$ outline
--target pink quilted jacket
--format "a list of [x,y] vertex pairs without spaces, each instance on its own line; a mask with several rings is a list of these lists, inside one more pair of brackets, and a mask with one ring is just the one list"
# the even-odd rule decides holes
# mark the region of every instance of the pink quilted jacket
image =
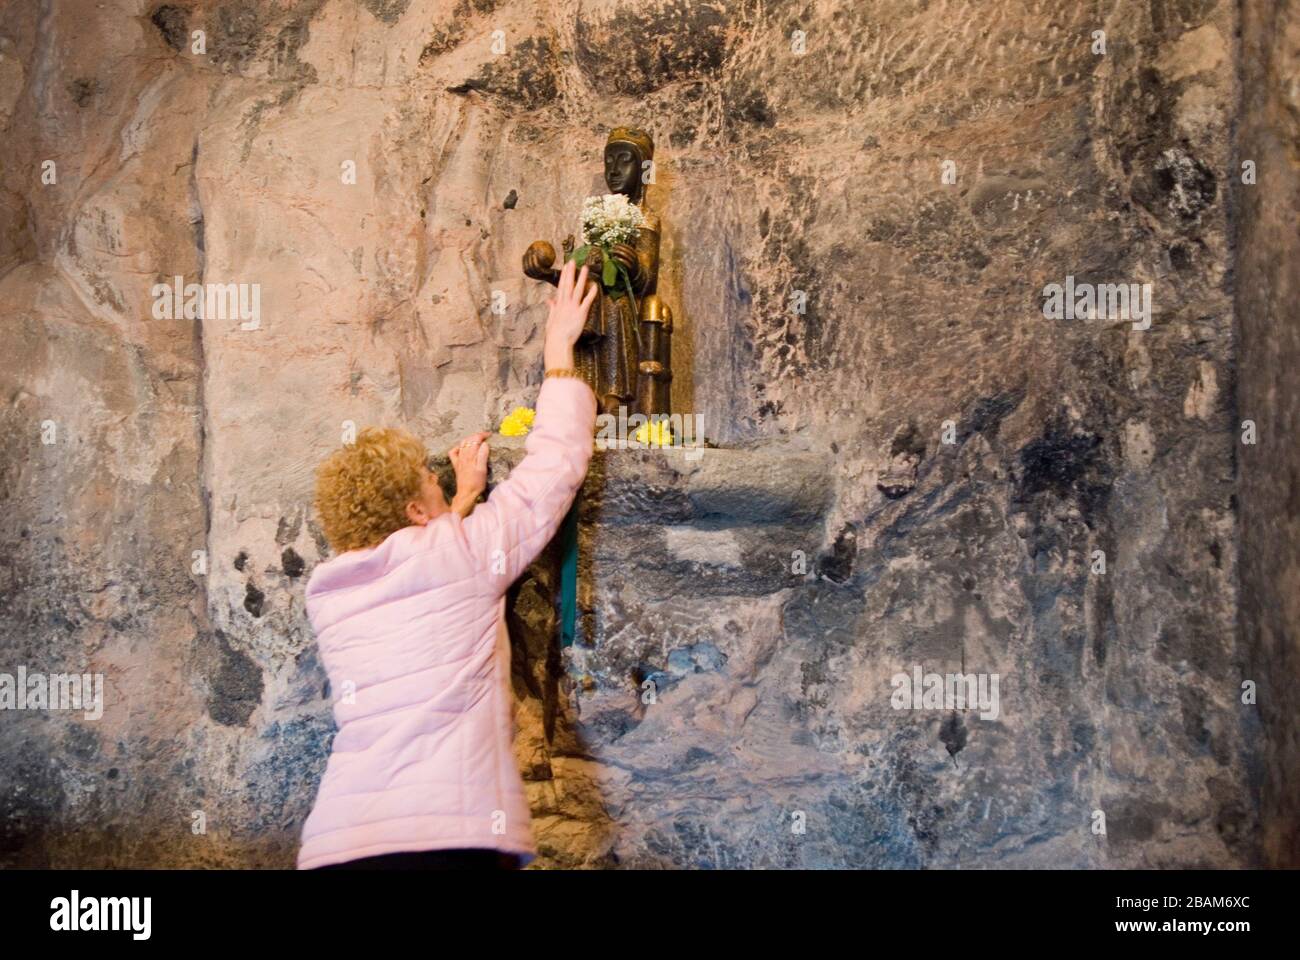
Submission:
[[596,403],[590,388],[579,379],[547,378],[540,389],[534,426],[525,442],[526,457],[465,521],[450,511],[427,525],[402,528],[376,547],[349,551],[316,566],[306,586],[306,607],[330,681],[337,732],[314,806],[304,825],[297,865],[300,870],[391,852],[477,847],[516,853],[525,864],[535,856],[527,801],[514,754],[509,642],[504,621],[505,591],[553,537],[584,478],[592,453]]

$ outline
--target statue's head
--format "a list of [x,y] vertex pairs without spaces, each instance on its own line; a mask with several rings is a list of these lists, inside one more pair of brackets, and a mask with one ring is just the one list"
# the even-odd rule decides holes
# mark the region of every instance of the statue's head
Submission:
[[639,202],[643,191],[642,175],[644,162],[653,158],[654,148],[653,140],[647,132],[630,127],[617,127],[609,134],[604,153],[605,179],[608,189],[613,193],[626,195],[635,202]]

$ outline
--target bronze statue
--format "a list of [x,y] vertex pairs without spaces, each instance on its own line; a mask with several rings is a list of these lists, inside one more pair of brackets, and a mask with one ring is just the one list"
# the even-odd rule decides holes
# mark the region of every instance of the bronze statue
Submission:
[[[654,145],[648,132],[620,126],[611,131],[604,150],[605,181],[610,193],[623,194],[641,209],[646,222],[638,231],[634,244],[619,243],[611,246],[610,255],[623,266],[631,282],[633,298],[621,290],[602,290],[590,310],[584,331],[575,347],[575,360],[584,379],[592,386],[602,412],[617,416],[621,405],[627,413],[668,414],[670,407],[672,313],[656,294],[660,237],[658,218],[646,211],[642,173],[645,162],[653,159]],[[523,256],[523,271],[528,277],[556,284],[559,277],[554,246],[541,239],[531,244]],[[603,261],[602,249],[594,244],[588,252],[589,282],[599,282]],[[574,239],[571,234],[562,244],[567,259],[574,251]]]

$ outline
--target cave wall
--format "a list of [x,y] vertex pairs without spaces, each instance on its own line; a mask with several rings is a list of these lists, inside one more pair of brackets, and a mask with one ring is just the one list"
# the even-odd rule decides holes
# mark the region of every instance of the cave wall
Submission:
[[[102,721],[38,712],[5,717],[0,737],[0,864],[289,866],[333,735],[327,686],[302,609],[302,583],[327,550],[308,509],[312,470],[352,423],[404,423],[438,448],[536,396],[546,293],[518,271],[526,244],[571,233],[582,197],[601,190],[599,153],[610,125],[650,129],[659,148],[651,202],[665,219],[662,292],[677,314],[675,409],[701,415],[716,449],[690,464],[678,454],[607,453],[584,494],[581,639],[556,649],[546,557],[512,597],[521,760],[546,866],[1236,866],[1258,858],[1257,716],[1238,701],[1246,654],[1238,644],[1230,134],[1235,120],[1238,10],[1230,0],[800,3],[355,0],[41,2],[0,9],[0,117],[8,147],[0,174],[0,305],[9,335],[3,377],[3,654],[30,669],[103,671],[110,695]],[[1001,715],[892,709],[890,677],[914,668],[999,674]],[[1153,284],[1151,329],[1121,321],[1045,319],[1042,289],[1065,280]],[[154,319],[151,287],[174,278],[259,285],[262,321]]]
[[1300,291],[1300,242],[1296,213],[1300,206],[1300,11],[1293,1],[1242,6],[1242,99],[1237,162],[1255,164],[1255,182],[1238,186],[1236,311],[1238,319],[1237,404],[1240,421],[1254,424],[1255,443],[1240,445],[1241,630],[1247,665],[1246,674],[1258,687],[1259,788],[1261,792],[1261,851],[1265,864],[1288,867],[1300,866],[1300,828],[1297,824],[1296,798],[1300,796],[1300,736],[1294,682],[1300,674],[1300,456],[1294,437],[1300,434],[1300,331],[1296,306]]

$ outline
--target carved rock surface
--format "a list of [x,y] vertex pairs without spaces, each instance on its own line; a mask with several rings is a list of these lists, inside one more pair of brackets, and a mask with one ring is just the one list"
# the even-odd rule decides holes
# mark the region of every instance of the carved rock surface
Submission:
[[[1232,295],[1239,252],[1263,267],[1296,214],[1295,193],[1272,193],[1272,224],[1238,246],[1230,228],[1239,6],[1227,0],[796,3],[664,0],[116,0],[106,3],[7,4],[0,11],[0,302],[8,346],[0,366],[0,670],[102,672],[107,685],[104,718],[32,710],[0,719],[0,866],[289,866],[331,744],[330,695],[303,612],[302,585],[327,549],[308,509],[313,469],[352,424],[405,424],[438,450],[536,398],[548,290],[520,275],[527,244],[574,233],[581,199],[602,190],[599,153],[611,125],[642,125],[658,144],[651,202],[664,221],[660,293],[674,310],[674,409],[703,416],[710,447],[697,462],[679,452],[619,451],[600,457],[582,500],[579,644],[555,647],[555,555],[549,552],[511,592],[520,755],[546,866],[1219,867],[1258,862],[1261,836],[1294,851],[1294,744],[1270,747],[1295,710],[1273,706],[1264,721],[1238,700],[1246,668],[1294,671],[1295,618],[1271,621],[1261,594],[1250,649],[1237,643],[1237,578],[1274,575],[1238,561],[1236,409],[1235,370],[1234,311],[1270,306],[1273,326],[1294,318],[1294,288]],[[915,668],[1001,675],[1001,714],[893,709],[891,677]],[[1075,281],[1153,284],[1153,323],[1043,317],[1043,288]],[[153,286],[174,279],[257,287],[259,318],[157,319]],[[1295,105],[1280,87],[1252,113],[1257,130],[1289,132],[1269,156],[1295,169]],[[1286,502],[1282,480],[1260,483],[1255,547],[1281,556],[1267,521]],[[1294,76],[1293,47],[1277,41],[1268,78]],[[1298,368],[1294,336],[1271,355],[1280,375]],[[504,471],[520,445],[501,441],[493,466]]]

